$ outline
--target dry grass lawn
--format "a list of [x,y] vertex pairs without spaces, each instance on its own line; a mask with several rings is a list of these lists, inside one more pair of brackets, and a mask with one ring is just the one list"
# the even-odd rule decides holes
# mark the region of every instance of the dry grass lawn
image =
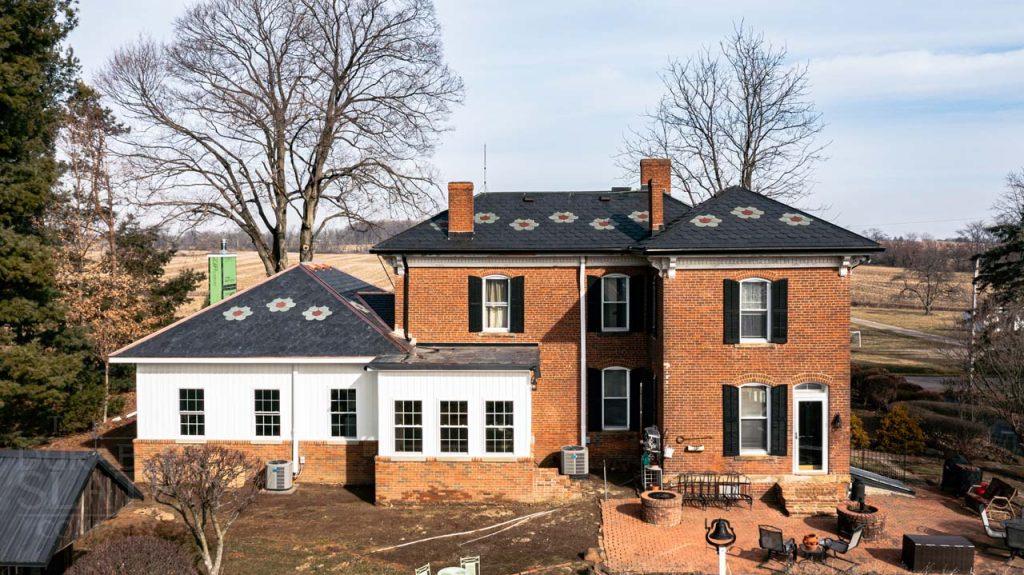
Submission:
[[940,310],[934,311],[929,315],[924,315],[923,311],[916,309],[864,307],[854,307],[851,311],[851,316],[886,324],[946,337],[954,337],[957,333],[956,322],[962,318],[962,312]]
[[[852,300],[855,305],[886,307],[898,305],[902,307],[916,307],[920,304],[915,300],[903,300],[897,298],[903,283],[893,279],[905,270],[901,268],[869,265],[863,265],[854,269],[852,275]],[[964,272],[954,273],[956,280],[956,284],[961,290],[963,296],[953,299],[943,299],[937,302],[938,307],[950,310],[961,310],[968,309],[970,305],[971,274]]]
[[958,373],[958,368],[941,344],[866,327],[853,326],[861,332],[862,347],[852,347],[852,360],[856,363],[871,367],[883,367],[895,373],[923,375],[952,375]]

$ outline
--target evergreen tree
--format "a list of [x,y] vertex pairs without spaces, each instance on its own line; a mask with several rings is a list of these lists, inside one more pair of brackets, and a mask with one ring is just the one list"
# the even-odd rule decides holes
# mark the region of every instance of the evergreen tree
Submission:
[[1024,301],[1024,171],[1018,171],[1010,174],[1007,179],[1007,187],[995,207],[998,213],[996,225],[986,229],[998,243],[980,256],[978,282],[981,287],[991,288],[999,301],[1003,303]]
[[0,0],[0,445],[22,445],[54,429],[54,417],[83,380],[84,343],[65,328],[63,315],[58,304],[52,249],[44,227],[44,218],[52,200],[58,169],[54,149],[62,114],[62,103],[72,87],[78,69],[72,54],[61,46],[77,21],[71,0]]

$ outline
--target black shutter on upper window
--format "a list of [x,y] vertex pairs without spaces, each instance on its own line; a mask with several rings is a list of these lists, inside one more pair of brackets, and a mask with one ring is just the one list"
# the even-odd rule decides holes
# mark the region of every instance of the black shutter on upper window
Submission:
[[740,320],[739,313],[740,283],[734,280],[726,279],[723,282],[723,340],[725,344],[734,344],[739,342]]
[[645,274],[640,274],[629,277],[629,331],[639,333],[647,331],[646,321],[647,317],[646,309],[647,303],[647,294],[648,276]]
[[788,279],[775,280],[771,285],[771,334],[770,341],[774,343],[786,343],[788,338]]
[[594,368],[587,368],[587,432],[597,432],[602,430],[602,404],[603,396],[601,387],[602,381],[601,370]]
[[722,385],[722,412],[723,434],[723,456],[739,456],[739,388],[729,385]]
[[630,373],[630,430],[639,431],[648,426],[653,425],[655,404],[654,398],[655,394],[652,372],[646,368],[642,367],[634,369]]
[[788,428],[788,388],[783,384],[770,388],[770,407],[771,411],[770,434],[770,455],[785,456],[787,452]]
[[524,288],[525,280],[524,276],[517,276],[510,279],[510,285],[509,306],[510,310],[509,327],[509,331],[513,333],[523,333],[525,316],[524,313]]
[[601,281],[600,277],[596,276],[587,276],[586,305],[586,319],[588,332],[600,332],[602,324]]
[[468,326],[469,332],[482,332],[483,311],[482,300],[483,295],[482,278],[469,275],[468,280],[467,296],[468,304]]

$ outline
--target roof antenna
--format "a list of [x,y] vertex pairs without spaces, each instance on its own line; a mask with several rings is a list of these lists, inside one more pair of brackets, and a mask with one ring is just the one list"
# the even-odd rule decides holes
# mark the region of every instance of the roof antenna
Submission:
[[485,194],[488,190],[487,185],[487,147],[486,142],[483,147],[483,191]]

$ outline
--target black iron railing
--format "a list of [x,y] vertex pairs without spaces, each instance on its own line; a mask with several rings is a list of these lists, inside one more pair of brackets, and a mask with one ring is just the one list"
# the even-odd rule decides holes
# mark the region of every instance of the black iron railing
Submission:
[[851,453],[851,465],[858,468],[904,482],[907,480],[908,470],[908,454],[898,454],[876,451],[857,449]]

